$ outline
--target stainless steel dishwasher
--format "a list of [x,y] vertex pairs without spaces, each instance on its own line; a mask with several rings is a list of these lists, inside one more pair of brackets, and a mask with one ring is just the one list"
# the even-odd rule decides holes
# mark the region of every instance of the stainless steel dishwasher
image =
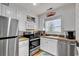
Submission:
[[58,41],[58,56],[75,56],[76,52],[76,42],[72,42],[74,43],[67,41]]
[[58,56],[67,56],[67,43],[64,41],[60,41],[59,39],[58,44]]
[[75,56],[76,52],[76,42],[67,42],[67,55],[70,56]]

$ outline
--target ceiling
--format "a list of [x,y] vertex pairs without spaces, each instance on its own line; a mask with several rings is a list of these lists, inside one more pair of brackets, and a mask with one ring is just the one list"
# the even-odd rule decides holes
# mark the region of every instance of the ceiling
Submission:
[[65,5],[67,3],[37,3],[34,7],[33,3],[16,3],[15,5],[19,6],[20,7],[24,8],[30,12],[35,15],[39,15],[43,13],[48,9],[51,8],[55,9],[60,7],[61,6]]

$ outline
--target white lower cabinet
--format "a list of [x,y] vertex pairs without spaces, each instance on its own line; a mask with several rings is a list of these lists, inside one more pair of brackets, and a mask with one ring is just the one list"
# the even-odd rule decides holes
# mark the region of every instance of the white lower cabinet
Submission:
[[57,51],[58,48],[57,47],[58,43],[57,45],[58,40],[53,39],[49,39],[48,44],[49,51],[48,49],[49,53],[50,53],[56,56],[58,55],[58,49]]
[[46,38],[42,38],[41,36],[40,44],[40,48],[45,51],[53,55],[57,56],[58,54],[58,50],[57,46],[58,44],[58,40]]
[[47,45],[47,39],[45,38],[41,38],[40,41],[40,48],[43,50],[48,52],[48,45],[47,47],[48,43]]
[[19,42],[19,56],[28,56],[29,52],[29,41],[27,40],[25,41],[23,41]]

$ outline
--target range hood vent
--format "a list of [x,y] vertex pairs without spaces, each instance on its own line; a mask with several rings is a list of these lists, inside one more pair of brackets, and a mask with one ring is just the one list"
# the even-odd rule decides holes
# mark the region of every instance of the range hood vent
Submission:
[[6,6],[9,6],[9,3],[0,3]]

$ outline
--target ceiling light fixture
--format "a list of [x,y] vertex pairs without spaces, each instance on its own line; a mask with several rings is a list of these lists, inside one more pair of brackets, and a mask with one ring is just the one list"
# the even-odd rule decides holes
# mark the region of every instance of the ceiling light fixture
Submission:
[[57,13],[51,8],[49,8],[47,11],[47,17],[53,16]]
[[36,4],[37,3],[33,3],[34,7]]

